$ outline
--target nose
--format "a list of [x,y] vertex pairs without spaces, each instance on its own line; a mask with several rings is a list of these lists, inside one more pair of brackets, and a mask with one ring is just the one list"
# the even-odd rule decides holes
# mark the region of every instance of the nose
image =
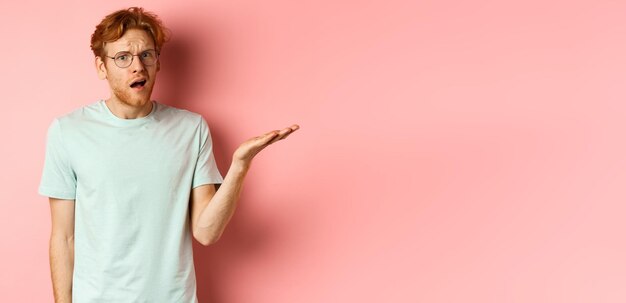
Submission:
[[132,69],[133,73],[135,73],[143,71],[145,68],[143,63],[141,60],[140,55],[135,55],[137,56],[133,57],[130,68]]

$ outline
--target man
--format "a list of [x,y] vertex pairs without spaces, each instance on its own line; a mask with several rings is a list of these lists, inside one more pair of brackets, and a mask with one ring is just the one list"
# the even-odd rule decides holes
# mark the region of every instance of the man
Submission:
[[[150,99],[160,65],[159,54],[168,36],[157,16],[140,8],[131,8],[115,12],[105,17],[92,35],[91,44],[99,77],[108,81],[111,94],[109,98],[92,103],[53,120],[48,130],[45,161],[39,193],[50,198],[52,229],[50,244],[50,262],[55,302],[179,302],[186,303],[197,302],[191,236],[206,246],[218,240],[234,212],[244,179],[254,156],[268,145],[285,138],[300,127],[295,125],[279,131],[275,130],[246,141],[233,154],[231,166],[223,179],[213,157],[211,136],[206,120],[199,114],[169,106]],[[214,184],[221,184],[218,191]]]

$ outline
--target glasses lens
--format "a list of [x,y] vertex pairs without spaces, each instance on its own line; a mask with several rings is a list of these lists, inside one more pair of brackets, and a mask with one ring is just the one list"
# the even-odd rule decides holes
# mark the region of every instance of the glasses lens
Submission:
[[114,59],[117,66],[122,68],[130,66],[133,57],[130,53],[126,52],[121,52],[117,54],[116,55]]
[[[120,52],[115,55],[114,59],[115,63],[118,67],[123,68],[129,67],[132,63],[134,56],[129,52]],[[140,59],[143,64],[147,66],[155,64],[158,56],[155,50],[147,50],[137,55]]]
[[141,60],[144,65],[154,65],[157,59],[156,51],[154,50],[149,50],[142,52],[140,55]]

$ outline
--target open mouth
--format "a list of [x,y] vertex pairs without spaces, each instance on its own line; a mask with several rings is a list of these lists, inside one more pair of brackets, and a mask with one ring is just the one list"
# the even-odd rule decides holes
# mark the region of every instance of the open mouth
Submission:
[[146,80],[141,80],[139,81],[134,82],[129,86],[132,88],[143,88],[146,83]]

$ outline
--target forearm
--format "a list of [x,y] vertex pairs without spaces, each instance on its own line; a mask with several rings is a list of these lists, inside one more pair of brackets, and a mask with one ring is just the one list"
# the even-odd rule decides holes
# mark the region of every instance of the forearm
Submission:
[[197,221],[197,225],[194,227],[196,237],[204,240],[202,241],[206,245],[213,243],[219,239],[235,210],[239,199],[245,177],[251,164],[235,161],[233,161],[226,175],[222,184],[206,206],[201,212]]
[[74,261],[74,239],[52,235],[50,239],[50,264],[54,298],[56,303],[72,303],[72,284]]

